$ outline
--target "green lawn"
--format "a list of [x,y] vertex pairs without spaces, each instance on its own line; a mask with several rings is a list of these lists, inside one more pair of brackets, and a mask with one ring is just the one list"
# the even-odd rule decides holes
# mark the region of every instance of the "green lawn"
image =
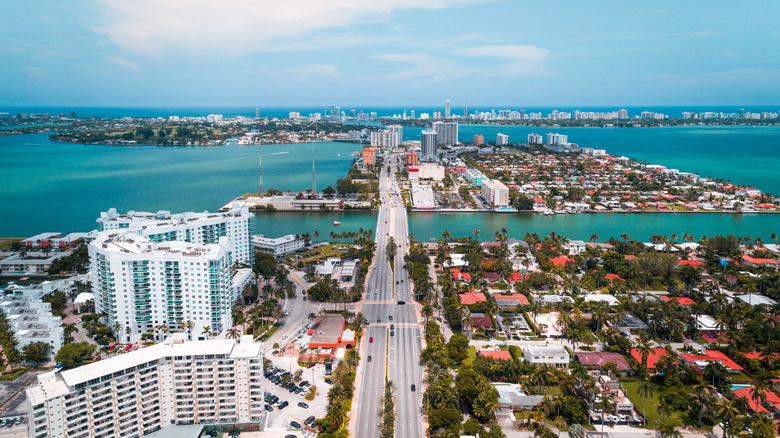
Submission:
[[558,386],[545,386],[544,390],[544,394],[548,396],[551,396],[562,395],[562,391],[560,387]]
[[[647,428],[656,429],[660,427],[662,422],[661,414],[657,412],[656,406],[658,402],[658,392],[655,392],[646,399],[646,410]],[[639,382],[620,379],[620,382],[626,390],[629,398],[635,406],[638,412],[642,412],[643,404],[643,399],[639,394],[638,390]],[[666,418],[666,423],[678,426],[684,426],[689,425],[698,428],[697,420],[689,418],[686,412],[680,411],[676,411]],[[693,393],[692,386],[684,385],[686,392]]]
[[463,365],[467,365],[470,366],[476,358],[477,352],[476,348],[474,346],[470,346],[467,353],[467,358],[463,361]]
[[294,259],[289,263],[293,266],[297,266],[299,260],[305,264],[311,262],[318,261],[325,258],[333,256],[341,256],[345,252],[340,250],[334,249],[340,246],[348,246],[348,244],[333,244],[324,246],[306,251],[304,252],[306,253],[318,251],[321,253],[320,254],[300,259]]

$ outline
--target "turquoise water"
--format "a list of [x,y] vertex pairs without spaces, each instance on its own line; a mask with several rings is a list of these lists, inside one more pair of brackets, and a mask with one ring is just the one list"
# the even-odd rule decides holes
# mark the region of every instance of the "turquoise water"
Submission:
[[[780,195],[780,175],[777,171],[780,166],[780,126],[693,126],[654,128],[543,128],[485,125],[460,125],[459,130],[459,139],[464,142],[471,142],[475,134],[485,135],[485,141],[495,141],[497,132],[509,135],[510,142],[519,141],[525,142],[529,133],[545,135],[550,131],[568,135],[569,141],[584,147],[607,150],[609,154],[626,156],[700,175],[728,179],[740,184],[752,185],[766,192]],[[419,139],[422,128],[404,128],[404,137],[408,140]]]
[[409,229],[417,240],[439,239],[444,229],[448,230],[453,237],[475,237],[472,233],[474,229],[480,229],[480,240],[495,240],[494,233],[506,227],[510,237],[522,238],[527,233],[536,233],[543,237],[553,231],[560,235],[573,239],[588,240],[594,231],[603,241],[611,237],[618,238],[624,232],[634,239],[647,240],[651,234],[666,235],[688,233],[694,235],[697,240],[702,236],[727,235],[761,237],[767,242],[772,232],[780,234],[780,215],[676,214],[588,214],[540,215],[531,213],[482,215],[470,214],[416,212],[409,215]]
[[[156,211],[163,209],[173,211],[215,211],[236,196],[259,188],[257,146],[238,146],[233,142],[226,146],[204,147],[104,146],[49,142],[46,133],[0,137],[0,236],[26,236],[45,231],[69,232],[93,229],[100,212],[115,206],[118,210]],[[311,188],[311,144],[263,145],[264,188],[303,190]],[[323,189],[345,175],[353,158],[350,153],[363,146],[349,143],[320,143],[315,145],[316,151],[318,188]]]
[[[85,231],[93,228],[100,212],[115,206],[119,211],[136,210],[215,211],[237,195],[258,189],[257,147],[231,145],[215,147],[103,146],[48,142],[47,133],[0,137],[0,236],[27,236],[46,231]],[[682,127],[678,128],[624,129],[569,128],[556,130],[585,147],[605,148],[609,151],[707,175],[714,175],[755,186],[770,192],[780,192],[780,132],[780,127]],[[527,232],[546,234],[552,231],[571,238],[588,239],[594,231],[604,240],[627,232],[632,238],[645,239],[652,234],[692,233],[696,236],[722,234],[761,236],[766,240],[772,232],[780,234],[780,215],[686,215],[682,214],[612,215],[607,214],[539,216],[535,215],[412,213],[410,217],[410,231],[420,240],[438,238],[445,227],[454,236],[471,235],[472,229],[479,228],[483,239],[491,238],[496,230],[506,227],[512,236],[521,237]],[[256,231],[274,237],[286,234],[319,231],[323,238],[331,231],[373,229],[377,226],[375,214],[312,213],[306,214],[259,214]],[[303,190],[311,188],[311,144],[263,146],[264,188]],[[320,190],[344,176],[353,157],[349,154],[363,146],[355,144],[317,143],[317,183]],[[464,141],[477,132],[493,140],[496,132],[504,132],[516,139],[531,131],[545,134],[547,130],[528,128],[485,126],[461,126],[460,137]],[[404,137],[413,138],[416,130],[406,127]],[[332,227],[334,219],[343,223],[341,227]]]
[[752,385],[742,384],[732,384],[731,387],[732,390],[739,389],[749,388],[753,386]]

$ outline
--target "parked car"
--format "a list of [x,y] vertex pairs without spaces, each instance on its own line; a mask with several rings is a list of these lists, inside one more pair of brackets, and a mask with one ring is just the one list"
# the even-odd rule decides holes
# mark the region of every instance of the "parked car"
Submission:
[[282,410],[282,409],[286,408],[289,404],[290,403],[286,401],[282,401],[278,406],[278,409]]
[[607,417],[607,421],[615,423],[619,422],[618,421],[618,417],[614,415],[608,415]]
[[303,402],[298,402],[298,404],[297,405],[302,408],[307,409],[308,409],[309,405]]
[[304,422],[304,424],[308,426],[314,423],[316,420],[315,416],[311,415],[313,416],[308,417]]
[[301,428],[301,424],[295,421],[291,421],[290,423],[290,427],[295,429],[299,429]]
[[274,410],[272,406],[270,404],[266,404],[264,407],[265,410],[270,412]]

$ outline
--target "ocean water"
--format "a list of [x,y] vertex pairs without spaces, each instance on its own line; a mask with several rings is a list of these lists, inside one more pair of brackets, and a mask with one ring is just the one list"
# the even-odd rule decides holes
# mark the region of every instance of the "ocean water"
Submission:
[[[495,141],[498,133],[509,135],[509,142],[525,142],[529,133],[544,135],[550,132],[568,135],[568,140],[583,147],[605,149],[609,154],[625,156],[708,177],[727,179],[739,184],[750,185],[772,194],[780,195],[780,139],[780,126],[691,126],[652,128],[550,128],[543,129],[530,127],[485,125],[459,125],[459,139],[463,142],[471,142],[476,134],[485,135],[485,142]],[[419,140],[422,128],[404,128],[404,140]]]
[[[24,237],[46,231],[68,232],[92,230],[99,213],[113,207],[121,211],[215,211],[238,195],[258,189],[257,146],[238,146],[233,142],[227,146],[205,147],[107,146],[49,142],[45,133],[13,136],[0,136],[0,236]],[[780,127],[727,127],[623,128],[572,128],[555,130],[584,147],[603,148],[610,152],[701,174],[719,177],[754,186],[769,192],[780,193]],[[627,232],[634,238],[645,238],[652,234],[690,233],[696,236],[722,234],[761,236],[766,240],[771,232],[780,233],[780,215],[691,215],[677,214],[643,215],[563,215],[549,216],[527,215],[412,213],[410,217],[410,229],[417,239],[438,238],[445,227],[454,235],[470,235],[473,229],[479,228],[484,239],[503,227],[519,238],[527,232],[547,234],[551,231],[573,238],[587,239],[594,231],[604,239]],[[274,237],[286,234],[319,231],[324,238],[330,231],[375,229],[377,216],[370,214],[316,213],[306,214],[258,214],[255,231]],[[264,188],[303,190],[311,188],[311,144],[263,146]],[[316,143],[317,187],[322,189],[344,176],[353,157],[349,154],[363,146],[343,143]],[[468,141],[475,134],[484,134],[489,141],[499,132],[510,135],[510,139],[524,139],[530,131],[546,134],[547,130],[502,126],[464,126],[460,128],[460,140]],[[405,128],[405,138],[414,138],[420,130]],[[343,224],[334,229],[334,219]]]
[[[237,196],[258,189],[259,179],[258,146],[238,146],[234,141],[225,146],[206,147],[108,146],[49,142],[46,133],[0,137],[0,236],[27,236],[46,231],[64,232],[92,230],[100,212],[115,206],[119,211],[215,211]],[[300,190],[312,189],[312,147],[316,153],[317,184],[320,190],[344,177],[353,158],[350,154],[362,146],[348,143],[316,143],[318,144],[263,145],[263,172],[265,189]]]

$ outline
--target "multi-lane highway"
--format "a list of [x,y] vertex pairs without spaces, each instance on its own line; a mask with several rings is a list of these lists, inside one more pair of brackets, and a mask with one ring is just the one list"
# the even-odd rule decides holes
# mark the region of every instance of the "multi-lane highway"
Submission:
[[[376,254],[372,269],[369,273],[366,294],[362,307],[363,314],[369,322],[364,334],[362,357],[362,377],[359,382],[359,401],[354,436],[358,438],[378,437],[381,424],[381,398],[386,377],[396,385],[396,436],[411,437],[423,437],[421,416],[422,368],[419,364],[421,346],[420,331],[415,303],[412,296],[410,280],[404,268],[404,256],[408,251],[408,227],[405,206],[395,181],[397,167],[396,156],[390,156],[386,161],[380,175],[380,192],[382,203],[379,213],[376,237]],[[392,236],[399,247],[394,261],[395,273],[391,268],[386,251],[387,241]]]

